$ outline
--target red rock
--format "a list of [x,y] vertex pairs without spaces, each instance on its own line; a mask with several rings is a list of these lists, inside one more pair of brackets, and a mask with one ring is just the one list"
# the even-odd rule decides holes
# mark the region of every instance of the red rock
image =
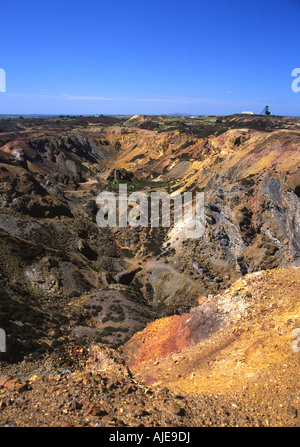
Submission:
[[167,405],[166,409],[171,413],[176,415],[180,415],[184,414],[184,410],[176,403],[175,402],[171,402]]
[[104,424],[111,424],[115,422],[113,417],[108,415],[107,415],[105,416],[101,419],[101,422]]
[[6,375],[2,376],[0,378],[0,388],[4,386],[5,384],[9,379],[10,378]]
[[93,404],[89,404],[87,408],[87,414],[89,414],[93,416],[100,416],[105,414],[106,412],[101,409],[98,405]]

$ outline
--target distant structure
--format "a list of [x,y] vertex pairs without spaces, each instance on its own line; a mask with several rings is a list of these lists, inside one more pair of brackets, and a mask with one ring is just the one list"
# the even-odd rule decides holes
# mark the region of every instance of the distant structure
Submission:
[[270,115],[269,107],[267,104],[262,111],[261,114],[264,115]]
[[251,115],[255,114],[253,112],[249,111],[243,111],[245,112],[241,112],[241,114]]

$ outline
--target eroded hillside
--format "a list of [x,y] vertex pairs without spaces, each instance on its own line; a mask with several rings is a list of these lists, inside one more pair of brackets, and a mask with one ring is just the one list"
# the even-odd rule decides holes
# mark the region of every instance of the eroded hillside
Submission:
[[[7,404],[10,393],[18,393],[18,385],[29,395],[26,401],[33,411],[39,399],[49,398],[51,419],[23,419],[27,425],[57,424],[56,411],[66,424],[82,425],[85,417],[92,426],[104,418],[103,424],[186,425],[280,425],[297,423],[299,398],[296,387],[299,355],[291,350],[291,331],[299,326],[298,316],[300,237],[300,121],[292,118],[248,116],[185,118],[135,116],[127,120],[102,117],[63,119],[2,121],[0,127],[0,294],[0,325],[7,333],[7,353],[0,353],[3,372],[21,382],[9,382],[9,377],[0,381],[4,404],[0,416],[22,424],[22,413]],[[127,183],[128,192],[204,192],[205,208],[205,229],[202,238],[190,239],[173,228],[98,228],[96,197],[102,190],[117,193],[121,183]],[[92,405],[100,407],[99,412],[83,405],[84,396],[91,387],[95,393]],[[66,386],[71,389],[60,407],[60,389]],[[125,399],[123,411],[119,414],[119,399]],[[217,411],[218,398],[223,402],[223,410]],[[47,398],[49,388],[55,388],[57,392]],[[108,406],[109,398],[114,400],[113,408]],[[149,407],[135,411],[134,401],[140,408]],[[110,364],[122,366],[111,370]],[[114,384],[110,391],[107,382]]]

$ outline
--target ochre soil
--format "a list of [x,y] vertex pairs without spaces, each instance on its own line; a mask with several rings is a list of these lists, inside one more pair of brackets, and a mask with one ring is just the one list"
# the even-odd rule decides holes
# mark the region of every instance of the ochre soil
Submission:
[[300,306],[299,302],[300,268],[272,270],[246,275],[220,296],[199,297],[199,306],[192,309],[189,314],[164,318],[149,324],[142,332],[138,333],[119,350],[112,350],[102,345],[94,345],[88,349],[69,345],[43,362],[17,368],[13,377],[8,374],[0,378],[0,410],[2,425],[11,426],[239,426],[298,426],[300,421],[300,396],[298,388],[300,354],[292,349],[292,331],[300,326]]

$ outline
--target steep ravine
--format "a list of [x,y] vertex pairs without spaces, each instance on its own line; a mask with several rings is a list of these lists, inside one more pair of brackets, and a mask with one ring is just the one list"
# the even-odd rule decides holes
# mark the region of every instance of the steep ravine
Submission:
[[[265,341],[274,328],[283,328],[286,343],[289,331],[296,325],[298,276],[300,252],[300,152],[299,121],[288,118],[223,117],[220,124],[210,117],[202,120],[136,116],[129,120],[83,118],[64,123],[47,120],[16,122],[11,131],[0,134],[0,325],[7,333],[7,353],[0,353],[2,371],[26,381],[31,376],[45,377],[60,369],[95,374],[99,371],[119,383],[123,380],[136,391],[133,380],[141,381],[141,387],[167,387],[176,394],[177,386],[183,397],[195,392],[202,396],[207,386],[212,395],[221,392],[223,379],[241,385],[239,371],[232,366],[246,358],[246,365],[241,367],[243,377],[257,377],[260,385],[268,372],[262,369]],[[128,192],[166,192],[171,194],[187,192],[204,192],[205,227],[203,237],[191,239],[171,228],[98,228],[96,197],[102,190],[117,193],[121,182],[128,184]],[[296,367],[282,339],[278,339],[279,352],[272,344],[267,364],[275,366],[273,380],[282,381],[279,363],[281,347],[287,362],[293,363],[292,374]],[[189,424],[197,423],[191,408],[197,408],[199,420],[203,402],[187,400],[185,411],[166,418],[156,417],[163,423],[182,423],[180,417],[185,413]],[[291,377],[290,384],[293,395],[286,399],[295,407],[295,384]],[[153,399],[162,412],[160,397],[154,390]],[[139,421],[136,415],[123,420],[123,424]],[[156,423],[146,414],[140,418],[147,424]],[[251,425],[256,419],[245,403]],[[255,396],[250,385],[244,393]],[[219,418],[226,425],[226,410]],[[121,365],[119,371],[104,366]],[[236,378],[231,377],[230,368],[236,371]],[[0,394],[7,389],[0,383]],[[241,395],[235,395],[236,399],[242,404]],[[59,386],[52,377],[51,386]],[[254,327],[253,340],[248,335]],[[208,373],[212,381],[204,379]]]

